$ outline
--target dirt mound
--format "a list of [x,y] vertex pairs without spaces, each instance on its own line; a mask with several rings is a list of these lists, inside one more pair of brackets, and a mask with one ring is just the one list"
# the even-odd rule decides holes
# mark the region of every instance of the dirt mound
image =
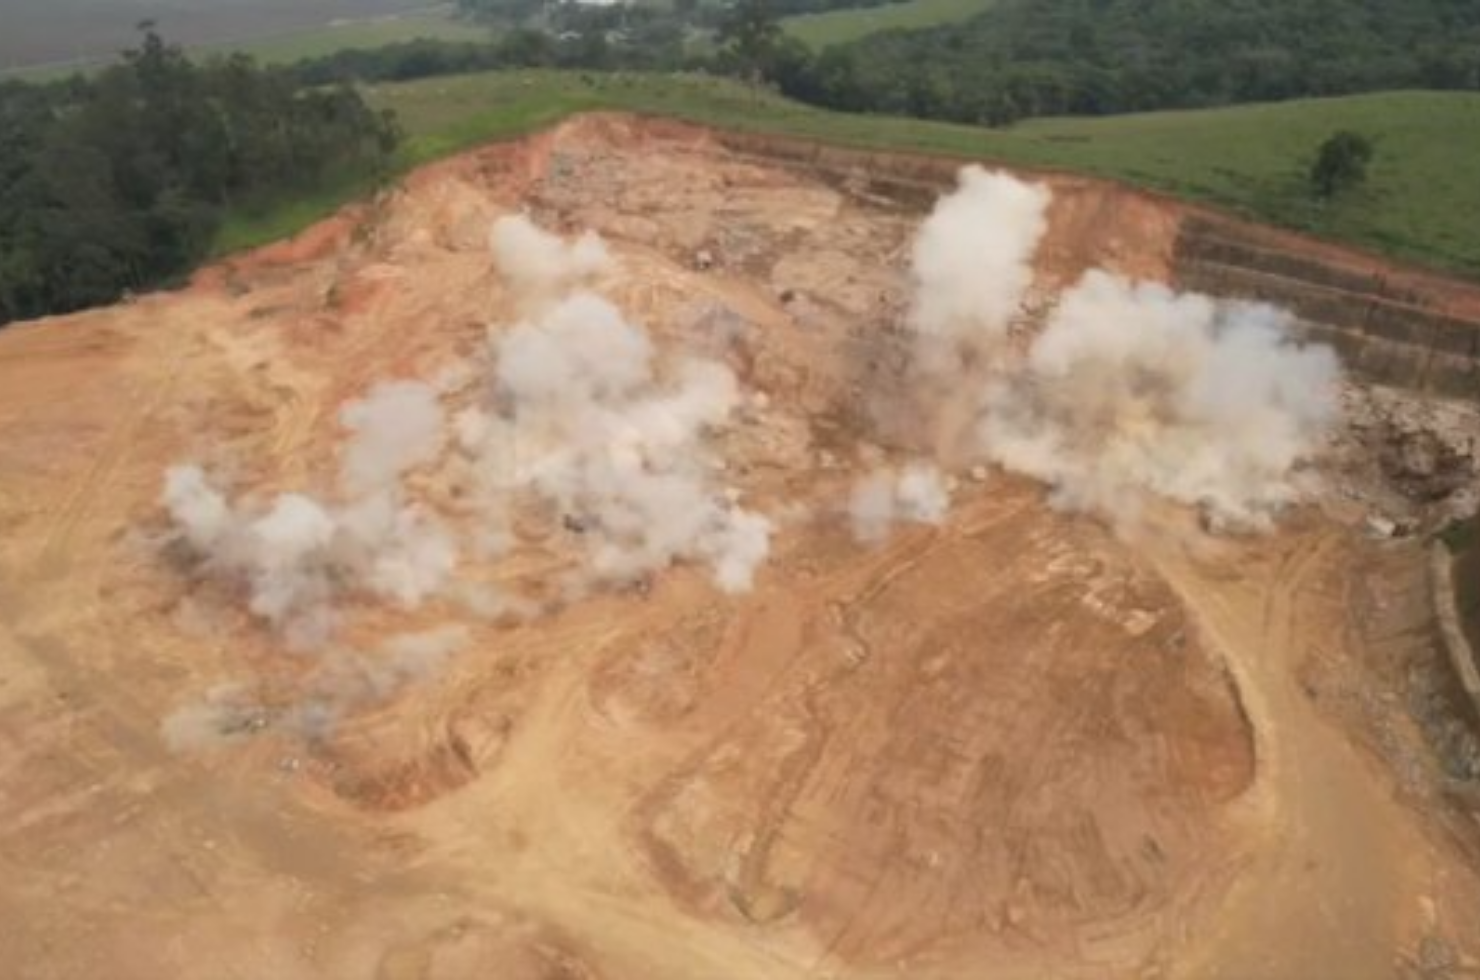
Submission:
[[[1131,538],[1049,508],[1039,488],[1008,477],[961,481],[949,520],[869,548],[849,537],[841,503],[856,476],[921,440],[906,423],[881,431],[879,409],[898,397],[906,258],[925,194],[953,164],[840,155],[665,123],[599,115],[428,167],[376,201],[295,241],[209,269],[190,290],[6,331],[0,338],[0,833],[11,874],[0,892],[0,955],[35,977],[241,975],[454,978],[478,975],[604,977],[1309,975],[1381,976],[1426,941],[1472,956],[1476,881],[1429,819],[1393,800],[1388,775],[1317,714],[1296,673],[1315,650],[1343,677],[1371,646],[1339,598],[1369,560],[1353,532],[1312,511],[1271,539],[1212,541],[1182,513],[1153,514]],[[524,603],[478,616],[448,600],[411,613],[353,601],[341,642],[364,651],[386,636],[463,620],[471,639],[441,673],[314,727],[294,700],[314,664],[250,623],[228,586],[196,583],[169,562],[158,500],[165,466],[196,459],[258,498],[332,480],[340,405],[380,378],[447,378],[516,312],[493,280],[486,244],[490,220],[523,208],[549,229],[599,231],[623,267],[611,296],[667,349],[715,351],[757,396],[724,438],[725,476],[748,502],[780,516],[771,559],[749,595],[723,596],[695,568],[674,568],[620,591],[584,596],[542,587],[584,530],[576,518],[478,575]],[[1157,279],[1171,278],[1181,214],[1163,201],[1058,177],[1034,303],[1095,264]],[[160,725],[184,704],[237,705],[230,729]],[[453,509],[456,489],[426,480],[416,491]]]

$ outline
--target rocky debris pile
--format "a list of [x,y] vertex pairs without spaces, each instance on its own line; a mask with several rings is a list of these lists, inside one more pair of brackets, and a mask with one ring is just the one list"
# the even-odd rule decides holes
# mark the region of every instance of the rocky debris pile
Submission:
[[1333,445],[1332,468],[1337,475],[1338,495],[1361,506],[1368,530],[1377,537],[1391,537],[1438,529],[1455,520],[1465,519],[1480,510],[1480,405],[1421,398],[1389,387],[1349,385],[1343,393],[1343,413],[1348,423]]
[[1480,782],[1480,738],[1471,724],[1469,709],[1446,666],[1436,661],[1415,663],[1410,671],[1408,699],[1411,716],[1417,721],[1435,752],[1447,778],[1457,782]]
[[1385,476],[1396,489],[1414,502],[1422,504],[1438,503],[1469,487],[1475,477],[1475,458],[1469,451],[1457,449],[1432,430],[1424,429],[1414,431],[1391,419],[1384,419],[1378,435],[1381,468]]

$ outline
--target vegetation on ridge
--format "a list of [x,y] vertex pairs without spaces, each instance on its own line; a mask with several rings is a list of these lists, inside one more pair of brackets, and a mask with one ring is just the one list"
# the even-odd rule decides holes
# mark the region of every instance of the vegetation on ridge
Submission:
[[[538,70],[487,73],[371,87],[366,94],[373,105],[395,111],[407,134],[400,160],[409,166],[494,139],[530,132],[581,110],[612,109],[669,116],[729,128],[790,135],[849,146],[952,155],[1026,167],[1074,171],[1113,179],[1480,279],[1480,229],[1471,218],[1480,211],[1480,185],[1454,161],[1480,157],[1480,94],[1407,92],[1096,119],[1042,119],[997,130],[916,120],[826,112],[730,81],[699,76],[636,73],[592,74]],[[1380,149],[1365,183],[1327,203],[1312,196],[1308,172],[1322,142],[1341,128],[1371,137]]]
[[154,286],[188,271],[211,250],[224,213],[244,214],[369,178],[386,167],[398,136],[390,118],[371,109],[353,88],[308,89],[284,72],[263,69],[242,55],[197,65],[152,33],[119,64],[93,76],[50,85],[0,84],[0,323],[111,302],[127,291]]
[[1193,108],[1408,88],[1480,91],[1480,5],[1468,0],[1101,0],[999,0],[967,22],[909,31],[884,31],[826,49],[814,62],[777,78],[787,93],[824,106],[1000,125],[1018,119],[1062,114],[1097,115],[1171,108]]

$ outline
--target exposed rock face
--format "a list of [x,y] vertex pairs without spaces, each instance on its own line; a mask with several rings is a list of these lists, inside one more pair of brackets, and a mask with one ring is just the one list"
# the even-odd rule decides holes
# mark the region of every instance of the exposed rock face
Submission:
[[1183,221],[1176,248],[1176,277],[1184,286],[1220,295],[1240,296],[1275,303],[1293,310],[1301,319],[1307,336],[1334,345],[1352,370],[1366,380],[1457,398],[1480,400],[1480,289],[1390,268],[1377,260],[1329,247],[1314,247],[1292,235],[1251,228],[1223,218],[1199,216]]

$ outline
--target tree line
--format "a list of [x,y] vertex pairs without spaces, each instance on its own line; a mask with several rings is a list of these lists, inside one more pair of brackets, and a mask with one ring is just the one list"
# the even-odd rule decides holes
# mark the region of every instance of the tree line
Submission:
[[393,120],[370,109],[351,86],[310,87],[289,71],[259,67],[251,58],[238,55],[197,64],[151,31],[119,63],[94,75],[44,85],[9,82],[0,84],[0,324],[114,301],[127,292],[164,283],[192,269],[208,252],[225,213],[231,208],[250,209],[385,168],[398,138]]
[[[530,26],[549,16],[559,16],[567,8],[578,7],[613,9],[624,5],[633,10],[648,10],[661,14],[670,12],[674,19],[702,27],[717,28],[733,10],[733,0],[675,0],[668,6],[613,3],[604,5],[579,3],[574,0],[457,0],[455,7],[463,17],[490,24]],[[770,0],[769,9],[777,17],[823,12],[840,9],[862,9],[903,2],[908,0]]]
[[[486,43],[416,41],[267,68],[242,55],[194,62],[149,30],[139,47],[102,73],[51,84],[0,83],[0,323],[99,304],[182,275],[208,254],[223,216],[385,170],[398,139],[394,119],[371,110],[352,86],[359,81],[393,81],[505,67],[706,70],[771,84],[794,98],[833,109],[912,115],[995,126],[1047,114],[1102,114],[1402,88],[1480,89],[1480,1],[1460,0],[1002,0],[972,21],[933,28],[884,32],[815,52],[783,33],[779,13],[841,5],[849,0],[679,0],[669,8],[621,3],[602,6],[517,0],[464,0],[463,6],[493,3],[504,27]],[[1347,140],[1312,172],[1313,186],[1325,197],[1359,180],[1371,151]],[[509,11],[511,4],[530,8],[522,21]],[[689,43],[702,28],[711,44]]]
[[996,125],[1042,115],[1091,115],[1212,106],[1405,88],[1480,89],[1480,3],[1470,0],[1002,0],[968,22],[914,30],[885,31],[828,49],[800,64],[792,54],[774,58],[770,74],[791,96],[831,108],[908,115]]
[[[1480,90],[1480,1],[1461,0],[999,0],[973,20],[919,29],[894,29],[813,52],[779,28],[783,14],[857,4],[856,0],[678,0],[671,8],[619,3],[603,6],[518,0],[461,0],[464,7],[511,27],[495,42],[479,46],[415,42],[374,52],[346,52],[299,67],[306,79],[394,80],[468,70],[521,66],[615,69],[705,70],[765,80],[790,97],[827,108],[999,126],[1043,115],[1098,115],[1410,88]],[[698,34],[720,43],[708,47],[686,43]]]

